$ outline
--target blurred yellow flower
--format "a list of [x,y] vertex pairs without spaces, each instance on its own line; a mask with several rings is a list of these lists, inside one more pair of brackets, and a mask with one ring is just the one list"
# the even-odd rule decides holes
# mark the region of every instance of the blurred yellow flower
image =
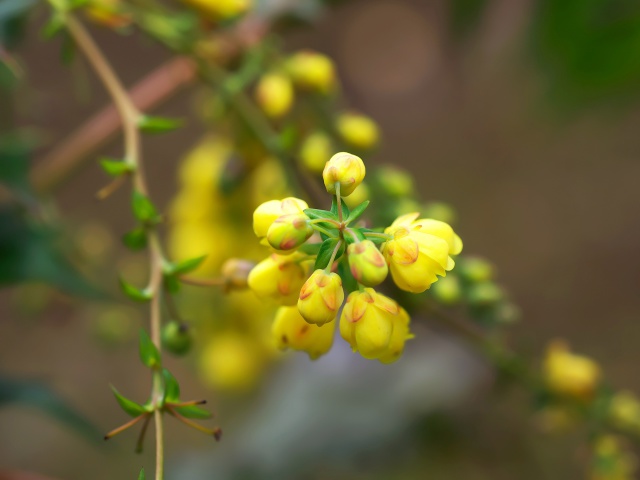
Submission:
[[278,347],[284,350],[290,348],[295,350],[307,352],[312,360],[316,359],[329,351],[333,343],[333,339],[336,326],[336,322],[331,322],[322,326],[307,323],[296,307],[280,307],[277,312],[275,318],[272,328],[272,335]]
[[592,359],[571,353],[568,347],[564,342],[556,340],[549,345],[545,359],[543,371],[546,383],[550,390],[557,394],[578,399],[588,399],[593,395],[599,383],[601,375],[600,368]]

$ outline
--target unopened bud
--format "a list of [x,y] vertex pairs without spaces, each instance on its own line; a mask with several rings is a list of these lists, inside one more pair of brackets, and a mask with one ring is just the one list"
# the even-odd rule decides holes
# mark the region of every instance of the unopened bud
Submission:
[[314,51],[306,50],[294,54],[288,61],[288,70],[295,84],[301,88],[326,94],[333,90],[335,83],[335,72],[333,62],[329,57]]
[[365,150],[373,147],[379,142],[379,129],[376,123],[370,118],[363,115],[352,113],[345,113],[340,116],[337,121],[337,130],[344,141],[352,147]]
[[267,240],[272,247],[276,249],[285,251],[295,249],[304,243],[314,232],[309,222],[309,218],[304,214],[291,214],[281,216],[273,222],[268,231],[267,236]]
[[[376,172],[376,181],[387,195],[400,198],[409,196],[414,193],[414,184],[413,179],[407,171],[391,165],[382,165]],[[432,217],[424,215],[427,219]]]
[[279,118],[286,114],[290,109],[293,103],[293,87],[290,80],[287,76],[276,73],[271,73],[262,77],[257,85],[255,94],[257,102],[265,113],[272,118]]
[[248,277],[251,270],[255,267],[255,263],[248,260],[233,258],[226,260],[222,266],[221,271],[222,275],[226,282],[226,285],[231,289],[244,289],[248,287]]
[[450,274],[441,278],[431,286],[431,292],[434,298],[439,302],[445,305],[455,305],[460,301],[462,294],[462,289],[458,277]]
[[172,321],[164,326],[161,333],[162,344],[166,350],[175,355],[180,356],[185,355],[190,350],[192,343],[192,338],[187,324]]
[[360,242],[349,245],[347,251],[350,270],[354,278],[364,286],[371,287],[378,285],[385,279],[388,273],[388,266],[382,254],[371,240],[365,240]]
[[458,265],[458,272],[463,279],[471,283],[477,283],[489,281],[494,277],[494,266],[486,260],[480,257],[464,257],[459,260]]
[[330,157],[332,152],[332,143],[330,137],[326,134],[322,132],[315,132],[308,136],[303,143],[299,155],[303,165],[310,173],[320,173],[322,172],[327,161]]
[[366,172],[365,166],[361,158],[346,152],[341,152],[332,156],[325,166],[323,173],[323,178],[326,189],[331,194],[336,194],[336,184],[340,183],[340,195],[346,197],[352,193],[364,179]]
[[315,271],[302,287],[297,305],[300,313],[307,322],[313,324],[322,325],[335,319],[339,309],[343,302],[344,298],[344,293],[340,276],[334,273],[328,273],[320,269]]

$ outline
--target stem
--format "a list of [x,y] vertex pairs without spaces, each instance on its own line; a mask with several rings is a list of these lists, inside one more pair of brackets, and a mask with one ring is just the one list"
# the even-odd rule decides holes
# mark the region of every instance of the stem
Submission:
[[393,236],[388,234],[375,232],[364,232],[365,237],[366,236],[371,237],[383,238],[387,240],[391,240],[393,237]]
[[180,279],[183,283],[195,286],[208,287],[220,287],[226,284],[226,278],[201,279],[187,276],[181,276]]
[[336,195],[338,214],[339,222],[342,223],[343,221],[343,216],[341,199],[340,194],[340,183],[336,181],[335,186]]
[[354,240],[355,243],[359,243],[360,241],[356,234],[353,230],[349,228],[345,228],[344,230],[351,235]]
[[329,231],[322,227],[316,224],[314,224],[313,223],[312,228],[326,235],[331,238],[335,238],[335,235],[334,235]]
[[316,219],[310,220],[310,224],[312,225],[320,223],[328,223],[332,224],[338,228],[342,225],[338,222],[332,219],[326,218],[318,218]]
[[[124,140],[124,160],[134,167],[132,173],[133,189],[148,197],[148,190],[142,162],[140,158],[140,135],[138,124],[141,115],[106,59],[84,27],[72,15],[66,14],[65,19],[67,28],[80,50],[84,53],[95,72],[109,93],[120,116],[122,121]],[[150,306],[150,336],[157,349],[161,353],[161,313],[160,309],[163,256],[155,227],[151,227],[149,233],[149,250],[151,270],[148,288],[153,294]],[[160,369],[154,369],[152,376],[152,400],[154,407],[154,416],[156,431],[156,463],[155,480],[163,480],[164,467],[164,435],[162,414],[159,407],[163,391],[163,381]]]
[[149,418],[149,414],[143,414],[134,418],[128,422],[121,426],[116,428],[109,432],[105,435],[104,439],[107,440],[135,425],[144,418]]
[[331,271],[332,267],[338,252],[342,244],[342,240],[339,240],[334,249],[332,253],[331,257],[327,266],[325,269],[325,272],[328,273]]

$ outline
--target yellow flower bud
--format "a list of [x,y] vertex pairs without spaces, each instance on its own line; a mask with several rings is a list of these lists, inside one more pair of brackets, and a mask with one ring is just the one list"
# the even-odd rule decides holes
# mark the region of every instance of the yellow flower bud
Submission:
[[285,256],[272,254],[253,268],[248,276],[248,285],[260,298],[272,298],[282,305],[295,305],[298,299],[298,295],[308,275],[308,267],[310,262],[305,260],[305,255],[295,251],[292,255]]
[[401,307],[398,316],[395,320],[392,335],[387,350],[378,360],[383,363],[388,364],[397,361],[403,353],[406,340],[413,338],[413,336],[410,332],[409,328],[410,320],[409,314]]
[[368,186],[364,181],[347,197],[343,199],[345,203],[351,210],[356,207],[365,201],[369,199],[370,195],[370,190]]
[[348,260],[351,272],[354,278],[360,283],[368,287],[372,287],[381,283],[386,277],[388,273],[388,266],[383,256],[374,243],[369,240],[365,240],[358,243],[353,243],[347,248]]
[[369,149],[375,146],[379,140],[379,130],[377,124],[370,118],[363,115],[352,113],[346,113],[339,116],[337,123],[337,130],[344,141],[349,145],[355,148],[362,149]]
[[252,0],[181,0],[186,4],[191,6],[199,11],[203,14],[215,20],[227,20],[238,16],[244,13],[252,6]]
[[261,238],[266,236],[270,227],[280,216],[290,214],[303,213],[303,210],[308,208],[308,204],[304,201],[293,197],[289,197],[282,200],[273,200],[265,202],[256,208],[253,215],[253,228],[257,237]]
[[394,197],[405,197],[414,194],[414,184],[412,176],[405,170],[392,165],[382,165],[376,172],[376,180],[379,184],[382,190],[387,194]]
[[121,28],[131,24],[131,16],[123,12],[121,0],[94,0],[89,3],[85,9],[85,12],[88,18],[94,22],[110,28]]
[[257,102],[265,113],[272,118],[279,118],[285,115],[290,109],[293,103],[294,94],[292,84],[290,80],[287,76],[277,73],[271,73],[263,76],[259,81],[256,88],[255,94]]
[[457,270],[462,278],[471,283],[480,283],[489,281],[493,278],[495,273],[493,265],[485,259],[480,257],[465,256],[462,260]]
[[589,358],[571,353],[566,345],[561,341],[553,341],[548,348],[543,371],[546,382],[550,390],[560,395],[578,399],[587,399],[592,397],[598,385],[601,375],[599,366]]
[[317,269],[309,278],[302,287],[297,304],[299,312],[308,323],[322,325],[335,319],[339,309],[344,300],[344,293],[340,276],[335,273],[327,273],[323,270]]
[[443,278],[442,278],[432,286],[431,291],[432,294],[437,301],[445,305],[453,305],[458,304],[462,296],[462,288],[458,277],[454,275],[449,275]]
[[344,197],[349,196],[358,186],[363,181],[366,171],[364,163],[359,157],[346,152],[341,152],[332,156],[325,166],[323,172],[323,178],[326,189],[331,194],[336,194],[336,184],[340,183],[340,195]]
[[320,53],[308,50],[304,50],[292,55],[287,64],[289,72],[295,84],[304,89],[319,92],[325,94],[329,93],[335,86],[335,70],[332,60],[328,57]]
[[225,261],[221,268],[221,273],[226,282],[227,287],[230,289],[244,289],[248,287],[248,277],[251,271],[255,267],[256,263],[242,259],[232,258]]
[[330,158],[333,148],[330,137],[323,132],[314,132],[305,139],[301,147],[299,155],[303,166],[311,173],[321,173],[323,170],[328,158]]
[[401,307],[394,301],[370,288],[366,288],[362,291],[352,292],[347,299],[340,320],[340,334],[352,347],[354,351],[358,351],[364,358],[371,359],[387,358],[390,353],[391,340],[396,322],[401,321]]
[[336,326],[336,321],[323,326],[310,324],[303,318],[296,307],[280,307],[277,312],[272,328],[272,333],[276,343],[279,348],[284,350],[288,348],[295,350],[307,352],[312,360],[316,359],[329,351],[333,343],[333,338]]
[[300,213],[290,214],[279,216],[269,228],[267,235],[267,239],[270,245],[275,249],[285,251],[295,249],[304,243],[314,232],[309,222],[309,218],[304,214]]
[[393,279],[400,289],[415,293],[423,292],[436,282],[439,276],[445,276],[447,271],[452,269],[455,264],[453,259],[448,255],[458,253],[462,248],[462,243],[460,239],[447,224],[433,220],[427,219],[416,220],[419,214],[414,213],[400,216],[385,232],[394,236],[382,246],[382,251],[388,264]]
[[640,432],[640,402],[634,394],[626,391],[615,393],[611,400],[609,410],[609,416],[614,424],[619,428],[625,430],[630,430],[636,432]]
[[434,219],[442,221],[446,223],[451,224],[455,223],[457,216],[455,209],[450,205],[446,203],[442,202],[427,202],[422,208],[422,213],[425,217]]

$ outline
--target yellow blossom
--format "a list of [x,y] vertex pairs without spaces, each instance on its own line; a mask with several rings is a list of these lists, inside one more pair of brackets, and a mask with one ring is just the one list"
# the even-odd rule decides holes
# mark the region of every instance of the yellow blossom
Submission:
[[291,108],[294,96],[292,83],[287,76],[277,73],[269,73],[262,77],[259,81],[257,85],[255,94],[256,100],[264,112],[271,118],[279,118],[286,114]]
[[[379,359],[383,361],[393,361],[397,352],[402,351],[399,347],[403,340],[407,338],[408,331],[403,328],[404,322],[408,322],[402,309],[395,301],[369,288],[351,293],[343,309],[340,321],[340,334],[352,347],[354,351],[358,351],[362,356],[368,359]],[[397,337],[393,336],[395,325],[399,325],[400,330]]]
[[316,359],[329,351],[333,343],[333,338],[336,326],[336,321],[322,326],[314,324],[309,324],[301,315],[297,307],[280,307],[277,312],[272,327],[272,334],[276,343],[279,348],[284,350],[290,348],[295,350],[307,352],[312,360]]
[[215,20],[224,20],[236,17],[244,13],[252,6],[252,0],[181,0],[186,4],[190,5],[201,12],[205,15]]
[[298,295],[308,275],[309,261],[305,260],[307,256],[295,251],[292,255],[285,256],[276,254],[272,254],[254,267],[251,271],[248,278],[248,286],[260,297],[273,299],[282,305],[295,305],[298,299]]
[[352,147],[360,149],[369,149],[375,146],[379,140],[379,130],[377,124],[370,118],[363,115],[352,113],[346,113],[339,116],[337,123],[337,130],[344,141]]
[[617,393],[612,397],[609,409],[609,415],[614,424],[620,428],[640,432],[640,402],[636,396],[630,392],[623,391]]
[[380,362],[388,364],[397,361],[403,353],[406,340],[408,340],[414,337],[410,332],[409,327],[410,321],[410,317],[404,308],[400,308],[399,314],[395,321],[393,330],[389,345],[385,353],[378,359]]
[[253,228],[257,237],[261,238],[266,236],[270,227],[280,216],[290,214],[302,214],[303,210],[308,208],[308,204],[304,201],[293,197],[289,197],[281,200],[274,200],[268,201],[258,206],[254,212],[253,217]]
[[327,273],[323,270],[317,269],[309,278],[300,290],[299,298],[297,303],[300,313],[307,322],[315,324],[322,325],[335,319],[339,309],[344,300],[344,293],[340,276],[334,273]]
[[346,152],[339,152],[331,157],[324,167],[323,174],[323,179],[325,187],[330,194],[336,194],[336,184],[340,184],[340,195],[345,197],[350,195],[360,184],[364,178],[366,173],[366,169],[364,164],[360,157]]
[[351,209],[356,207],[365,201],[369,199],[370,195],[370,190],[368,185],[363,181],[349,196],[344,198],[345,204]]
[[601,375],[600,368],[592,359],[571,353],[566,344],[561,341],[554,341],[549,345],[544,363],[544,375],[546,383],[550,390],[557,394],[578,399],[587,399],[593,395],[598,385]]
[[360,283],[368,287],[372,287],[381,283],[386,277],[388,273],[388,266],[382,254],[371,240],[365,240],[360,242],[349,245],[347,251],[350,270],[354,278]]
[[382,251],[388,263],[393,280],[401,289],[415,293],[423,292],[431,286],[437,280],[437,276],[445,276],[447,271],[452,269],[455,264],[450,255],[459,253],[463,247],[460,239],[446,223],[428,219],[416,220],[419,214],[413,213],[399,217],[390,227],[385,230],[386,234],[392,235],[392,238],[383,245]]
[[331,139],[326,133],[319,131],[311,134],[305,139],[300,149],[299,156],[303,166],[311,173],[320,173],[322,172],[327,161],[330,157],[333,150]]
[[304,50],[292,55],[287,64],[289,72],[295,84],[304,89],[314,91],[325,94],[329,93],[335,86],[335,72],[334,65],[331,59],[325,55],[309,50]]

